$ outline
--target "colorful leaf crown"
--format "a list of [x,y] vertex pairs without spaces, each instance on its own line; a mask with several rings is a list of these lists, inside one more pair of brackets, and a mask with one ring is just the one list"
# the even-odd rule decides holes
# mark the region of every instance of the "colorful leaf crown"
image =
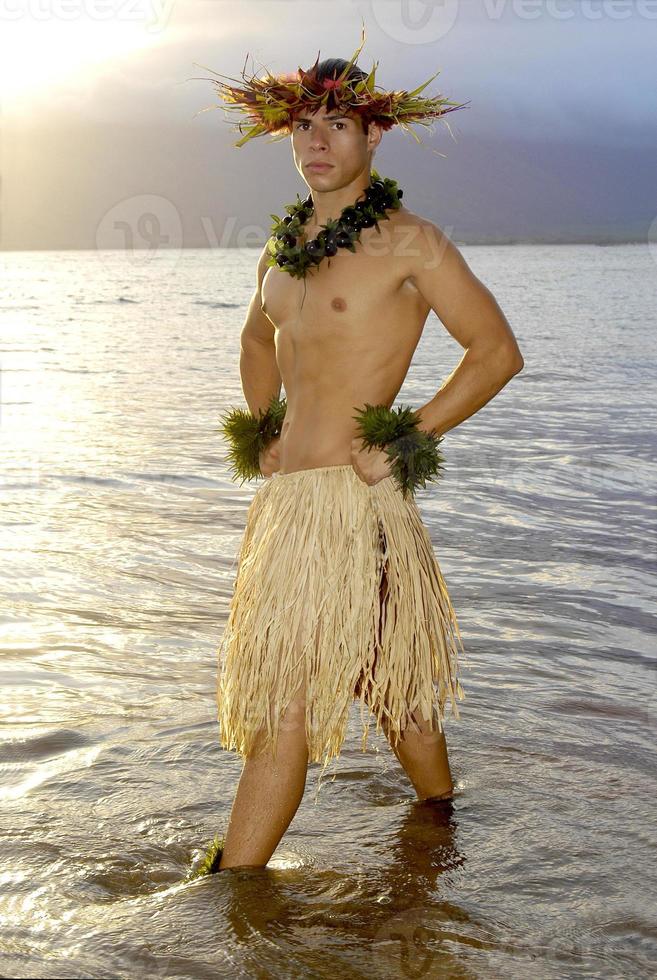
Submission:
[[[241,75],[244,88],[214,79],[207,79],[214,85],[226,111],[246,115],[249,125],[246,134],[233,145],[240,148],[249,140],[267,133],[275,134],[271,142],[279,141],[291,133],[295,114],[304,109],[312,112],[324,105],[328,113],[340,107],[359,117],[365,122],[374,121],[385,131],[398,124],[420,142],[419,137],[408,126],[412,123],[430,126],[433,119],[442,119],[447,113],[466,107],[469,103],[455,103],[441,96],[425,97],[419,95],[440,71],[411,92],[378,90],[374,80],[379,62],[375,62],[369,75],[361,79],[347,78],[365,42],[365,29],[363,25],[360,44],[342,73],[336,78],[319,80],[317,76],[319,53],[314,65],[308,70],[299,67],[295,74],[272,75],[268,70],[264,77],[247,77],[243,68]],[[232,82],[240,81],[207,69],[219,78],[225,78]],[[239,122],[234,129],[244,134],[244,122]],[[200,112],[222,107],[214,105]]]

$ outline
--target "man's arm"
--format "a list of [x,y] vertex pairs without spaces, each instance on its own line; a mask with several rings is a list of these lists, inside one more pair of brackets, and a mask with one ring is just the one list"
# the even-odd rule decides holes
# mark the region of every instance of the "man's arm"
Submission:
[[412,280],[449,332],[465,349],[464,356],[433,398],[417,412],[421,418],[420,428],[441,435],[475,413],[496,395],[524,365],[524,360],[510,326],[492,293],[472,272],[458,249],[440,229],[431,222],[423,220],[415,242],[417,254],[412,260]]
[[257,269],[257,285],[250,302],[245,322],[240,337],[240,373],[243,392],[250,411],[256,416],[261,408],[264,413],[273,396],[280,397],[282,379],[277,365],[274,338],[274,327],[262,310],[262,299],[261,292],[263,280],[268,268],[266,245],[259,258]]

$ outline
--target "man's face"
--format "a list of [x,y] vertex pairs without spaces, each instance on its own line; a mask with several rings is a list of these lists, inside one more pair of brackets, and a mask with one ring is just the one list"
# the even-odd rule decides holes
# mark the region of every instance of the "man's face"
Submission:
[[[368,134],[364,133],[360,120],[345,109],[326,110],[326,106],[322,106],[314,113],[302,109],[294,118],[291,137],[295,166],[308,186],[314,189],[327,191],[343,187],[352,181],[367,167],[370,154],[380,142],[381,133],[376,124],[370,123]],[[322,169],[312,167],[316,162],[329,165]]]

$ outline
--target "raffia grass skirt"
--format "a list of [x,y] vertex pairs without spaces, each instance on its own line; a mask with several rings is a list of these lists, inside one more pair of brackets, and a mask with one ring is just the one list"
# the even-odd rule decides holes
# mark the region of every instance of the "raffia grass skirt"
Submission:
[[448,704],[454,718],[460,718],[457,701],[465,698],[458,675],[463,646],[456,616],[426,528],[413,497],[405,499],[391,476],[368,486],[349,463],[275,474],[259,486],[249,507],[227,624],[219,647],[218,706],[221,744],[247,757],[253,753],[260,733],[258,752],[270,744],[275,755],[281,730],[304,724],[310,762],[327,762],[338,755],[344,742],[351,702],[359,698],[365,752],[372,712],[379,732],[385,719],[393,742],[420,716],[442,731]]

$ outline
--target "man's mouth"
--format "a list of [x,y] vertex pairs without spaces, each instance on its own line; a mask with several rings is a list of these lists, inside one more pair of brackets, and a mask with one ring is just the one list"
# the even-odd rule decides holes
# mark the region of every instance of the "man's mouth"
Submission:
[[321,163],[309,163],[307,169],[313,169],[322,170],[331,169],[332,165]]

